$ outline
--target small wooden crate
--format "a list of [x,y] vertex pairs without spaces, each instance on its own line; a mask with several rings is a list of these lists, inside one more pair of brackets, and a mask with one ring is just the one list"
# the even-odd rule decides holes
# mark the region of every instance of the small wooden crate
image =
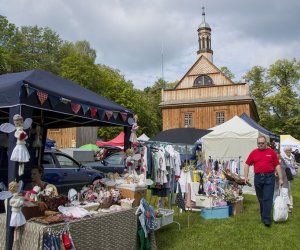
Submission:
[[141,199],[146,197],[147,189],[148,188],[136,188],[132,189],[123,187],[118,187],[118,188],[121,193],[121,197],[123,198],[127,198],[134,199],[134,201],[132,205],[132,207],[136,207],[140,205],[140,201]]

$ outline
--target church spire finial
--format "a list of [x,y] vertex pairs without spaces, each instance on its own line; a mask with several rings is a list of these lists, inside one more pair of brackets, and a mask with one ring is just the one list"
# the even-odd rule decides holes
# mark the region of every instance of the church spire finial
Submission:
[[205,8],[203,5],[202,10],[202,23],[205,23]]

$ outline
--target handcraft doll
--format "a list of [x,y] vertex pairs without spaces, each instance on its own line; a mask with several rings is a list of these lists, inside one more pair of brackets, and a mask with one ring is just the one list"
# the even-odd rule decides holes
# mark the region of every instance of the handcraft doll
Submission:
[[138,130],[139,126],[137,124],[138,117],[136,114],[133,119],[134,121],[132,125],[130,138],[129,141],[134,144],[137,143],[137,138],[136,131]]
[[18,171],[19,176],[23,175],[24,173],[24,163],[29,161],[30,157],[29,153],[26,146],[26,140],[28,136],[24,130],[30,127],[32,123],[32,119],[28,118],[24,121],[22,116],[18,114],[17,114],[12,117],[14,118],[13,119],[14,125],[13,125],[9,123],[5,123],[0,126],[0,131],[7,133],[10,133],[16,130],[14,135],[17,140],[16,146],[13,150],[10,160],[13,161],[19,162],[19,173]]
[[26,220],[21,210],[23,206],[24,198],[20,196],[19,196],[18,192],[19,186],[17,182],[13,181],[14,182],[9,183],[9,190],[12,194],[13,195],[9,202],[10,206],[12,207],[11,211],[12,211],[10,223],[11,228],[12,227],[19,227],[25,224],[26,222]]

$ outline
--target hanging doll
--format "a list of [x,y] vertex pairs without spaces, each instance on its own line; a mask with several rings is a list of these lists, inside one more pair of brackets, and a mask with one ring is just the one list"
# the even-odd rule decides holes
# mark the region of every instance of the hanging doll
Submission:
[[29,161],[30,157],[29,153],[26,146],[26,140],[28,136],[24,130],[24,129],[28,129],[31,125],[32,123],[32,119],[28,118],[24,121],[22,116],[18,114],[17,114],[13,116],[13,119],[14,125],[13,125],[9,123],[5,123],[0,126],[0,131],[7,133],[11,133],[11,132],[15,131],[14,135],[17,140],[16,146],[13,150],[10,160],[13,161],[19,162],[19,173],[18,171],[19,176],[23,175],[24,173],[24,163]]
[[32,146],[36,149],[36,153],[35,157],[37,158],[39,156],[39,152],[42,146],[41,133],[41,129],[39,125],[37,125],[35,129],[35,139],[33,143],[32,142]]
[[137,138],[136,131],[138,130],[139,126],[137,124],[138,117],[136,114],[133,119],[134,121],[132,125],[130,138],[129,141],[134,144],[138,143],[137,142]]

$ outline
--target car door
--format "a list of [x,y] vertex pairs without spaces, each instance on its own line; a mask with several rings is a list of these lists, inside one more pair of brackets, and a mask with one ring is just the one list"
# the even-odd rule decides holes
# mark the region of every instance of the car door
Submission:
[[81,189],[82,187],[90,182],[90,176],[86,173],[85,169],[81,168],[80,164],[70,157],[64,154],[58,153],[56,153],[56,158],[60,166],[64,179],[64,183],[70,187],[76,188],[80,188]]

